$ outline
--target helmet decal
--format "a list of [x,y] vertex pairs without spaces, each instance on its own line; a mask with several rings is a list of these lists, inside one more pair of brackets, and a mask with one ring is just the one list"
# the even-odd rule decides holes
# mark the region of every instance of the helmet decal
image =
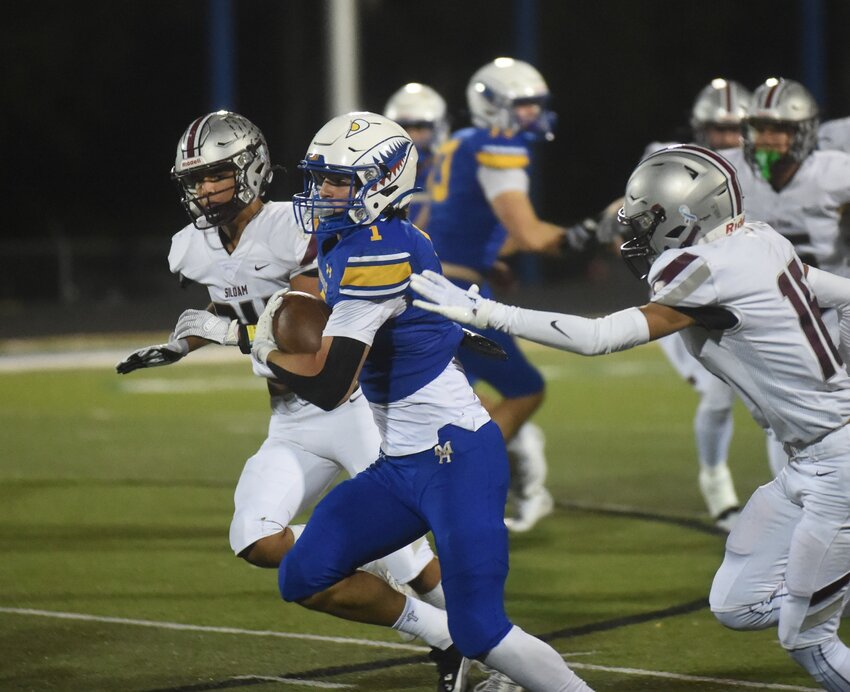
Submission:
[[351,121],[348,132],[345,136],[347,138],[360,133],[369,128],[370,125],[369,122],[361,118],[358,118]]
[[389,141],[385,149],[379,150],[377,158],[373,158],[373,162],[378,165],[380,169],[384,174],[382,178],[378,180],[375,186],[376,189],[388,186],[392,183],[404,167],[407,155],[411,142],[405,138],[399,137]]
[[687,205],[684,204],[679,206],[678,210],[684,220],[686,225],[689,225],[697,222],[698,218],[695,214],[692,213]]

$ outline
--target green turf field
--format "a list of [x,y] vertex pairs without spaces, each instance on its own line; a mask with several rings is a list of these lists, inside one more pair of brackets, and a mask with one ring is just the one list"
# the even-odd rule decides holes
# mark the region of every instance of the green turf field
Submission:
[[[436,675],[421,646],[405,644],[392,631],[349,623],[283,603],[277,595],[276,572],[253,568],[232,556],[228,543],[232,491],[243,463],[265,437],[268,404],[261,383],[246,371],[247,363],[192,364],[188,361],[119,378],[108,365],[89,369],[0,370],[0,690],[160,690],[283,689],[432,690]],[[722,557],[723,539],[708,524],[697,487],[691,425],[696,396],[676,377],[655,345],[595,360],[535,348],[531,354],[549,378],[548,400],[537,419],[547,434],[552,489],[559,509],[531,533],[512,537],[506,609],[517,624],[547,639],[596,690],[802,690],[816,687],[779,647],[774,631],[735,634],[719,625],[704,606],[712,576]],[[739,406],[731,462],[740,495],[745,496],[769,477],[761,433]]]

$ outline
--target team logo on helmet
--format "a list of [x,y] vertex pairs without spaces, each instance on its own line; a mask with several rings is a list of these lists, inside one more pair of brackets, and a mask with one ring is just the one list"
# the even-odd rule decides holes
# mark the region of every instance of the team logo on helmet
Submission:
[[346,138],[350,137],[364,131],[369,128],[370,124],[367,120],[361,118],[357,118],[350,123],[349,129],[346,135]]
[[683,204],[679,206],[678,210],[681,215],[685,221],[686,225],[694,224],[698,221],[698,217],[690,211],[689,207]]
[[408,151],[411,145],[411,141],[403,137],[396,137],[385,142],[383,147],[377,152],[377,157],[372,160],[384,174],[377,182],[375,186],[375,190],[389,186],[398,176],[404,168],[406,163]]

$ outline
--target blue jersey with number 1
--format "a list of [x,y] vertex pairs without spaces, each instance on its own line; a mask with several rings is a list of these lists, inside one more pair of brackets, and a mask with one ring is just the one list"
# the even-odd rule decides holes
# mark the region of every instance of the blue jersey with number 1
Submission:
[[320,244],[318,264],[325,301],[332,307],[341,301],[352,300],[380,301],[402,296],[409,302],[402,314],[385,322],[378,330],[360,375],[360,385],[369,402],[383,404],[404,398],[420,389],[441,374],[454,356],[463,334],[459,325],[440,316],[413,306],[410,302],[409,278],[412,272],[420,273],[427,269],[441,273],[440,263],[428,236],[405,219],[377,220],[374,225],[350,231],[335,243],[330,239]]

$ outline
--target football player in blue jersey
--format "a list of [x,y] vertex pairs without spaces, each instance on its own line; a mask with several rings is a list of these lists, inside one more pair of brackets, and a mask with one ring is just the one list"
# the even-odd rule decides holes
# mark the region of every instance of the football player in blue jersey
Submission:
[[[439,691],[463,690],[470,658],[479,660],[530,690],[590,690],[553,648],[509,622],[504,609],[504,586],[508,571],[508,541],[503,519],[509,477],[507,457],[501,432],[479,402],[454,354],[465,335],[457,324],[412,306],[408,280],[413,272],[442,270],[429,237],[404,218],[414,184],[417,155],[411,139],[399,125],[379,114],[356,112],[333,118],[317,133],[301,166],[306,172],[305,191],[293,198],[306,229],[319,234],[319,271],[324,297],[333,310],[324,331],[320,350],[310,355],[279,352],[271,336],[271,321],[282,298],[272,297],[258,323],[253,348],[254,357],[305,399],[330,410],[348,398],[359,381],[382,436],[381,452],[375,463],[352,480],[339,484],[319,503],[298,542],[280,564],[279,585],[283,599],[353,620],[393,626],[429,618],[433,607],[397,593],[371,574],[356,571],[356,566],[432,531],[440,558],[451,639],[432,651],[440,672]],[[366,616],[364,605],[372,596],[382,604],[384,617]]]
[[[492,295],[487,282],[501,255],[524,251],[556,254],[570,242],[581,248],[589,235],[581,226],[569,230],[538,218],[529,197],[530,144],[535,140],[551,140],[555,114],[546,109],[550,91],[540,73],[528,63],[508,58],[499,58],[478,70],[468,83],[467,98],[473,126],[456,132],[439,150],[427,184],[431,207],[428,229],[447,277],[465,289],[475,282],[486,296]],[[470,379],[488,382],[502,397],[498,402],[484,402],[505,437],[511,459],[511,491],[516,516],[505,521],[510,529],[524,532],[553,510],[553,499],[545,487],[546,463],[542,430],[529,421],[544,399],[544,382],[540,373],[524,356],[513,339],[492,330],[485,335],[499,343],[510,355],[508,362],[499,362],[464,353],[460,358]]]
[[442,96],[431,87],[420,83],[412,82],[403,86],[391,96],[384,108],[384,115],[402,126],[415,145],[418,157],[415,185],[417,189],[412,196],[408,208],[408,219],[421,229],[426,230],[429,218],[430,202],[425,187],[437,149],[447,139],[449,132],[446,103]]

